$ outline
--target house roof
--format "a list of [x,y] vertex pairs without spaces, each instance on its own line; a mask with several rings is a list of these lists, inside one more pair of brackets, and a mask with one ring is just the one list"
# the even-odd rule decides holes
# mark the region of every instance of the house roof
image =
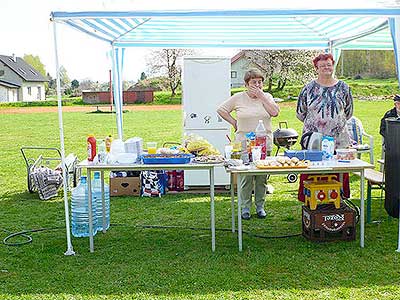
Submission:
[[208,48],[206,47],[284,49],[328,49],[332,47],[340,49],[393,49],[393,44],[389,28],[389,19],[400,16],[400,7],[393,8],[317,9],[268,9],[246,10],[207,10],[169,11],[116,11],[70,12],[52,12],[51,17],[53,21],[63,23],[91,36],[109,43],[115,47],[150,47],[173,48]]
[[22,86],[16,83],[10,82],[4,80],[0,80],[0,85],[3,86],[10,88],[19,88]]
[[231,58],[231,64],[235,63],[237,61],[246,54],[245,53],[242,49],[241,51],[240,51]]
[[8,56],[4,55],[0,55],[0,61],[2,62],[11,69],[17,74],[25,81],[41,82],[45,82],[48,80],[42,76],[38,71],[29,64],[25,62],[22,58],[18,57]]

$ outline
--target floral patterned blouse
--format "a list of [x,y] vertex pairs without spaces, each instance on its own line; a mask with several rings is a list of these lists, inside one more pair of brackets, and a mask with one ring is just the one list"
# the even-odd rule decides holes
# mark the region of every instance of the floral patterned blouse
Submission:
[[318,132],[335,138],[335,148],[346,148],[350,143],[350,139],[345,122],[352,117],[353,111],[353,100],[349,85],[340,80],[334,85],[330,87],[321,86],[315,79],[305,86],[300,93],[297,105],[297,118],[304,123],[303,134],[307,132]]

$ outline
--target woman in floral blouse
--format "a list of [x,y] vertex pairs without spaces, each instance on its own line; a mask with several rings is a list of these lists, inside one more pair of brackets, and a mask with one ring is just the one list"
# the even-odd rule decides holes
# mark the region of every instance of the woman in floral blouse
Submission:
[[[303,134],[310,132],[317,132],[327,136],[333,137],[335,141],[335,149],[342,148],[347,148],[351,143],[350,137],[346,125],[346,121],[352,117],[353,111],[353,98],[349,86],[344,82],[333,77],[334,67],[334,62],[332,54],[319,54],[313,61],[314,66],[317,73],[317,78],[304,86],[299,96],[297,106],[297,118],[303,122]],[[350,197],[349,176],[346,172],[342,178],[343,188],[343,192],[342,196],[346,198]],[[298,199],[304,202],[303,185],[303,181],[309,177],[305,174],[300,175],[300,183],[298,193]],[[340,179],[339,174],[336,174],[338,180]]]
[[321,54],[312,61],[318,76],[316,79],[305,85],[300,94],[297,105],[297,118],[304,123],[303,134],[307,132],[318,132],[324,135],[330,136],[335,139],[335,148],[347,148],[350,144],[350,139],[345,122],[352,117],[353,111],[353,100],[349,86],[344,82],[333,77],[334,67],[334,61],[331,54]]

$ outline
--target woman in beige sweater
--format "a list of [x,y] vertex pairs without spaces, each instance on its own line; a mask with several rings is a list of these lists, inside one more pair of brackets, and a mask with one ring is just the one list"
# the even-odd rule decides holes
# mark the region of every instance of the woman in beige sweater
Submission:
[[[275,103],[271,94],[263,92],[264,75],[257,69],[250,69],[245,74],[244,79],[246,91],[237,93],[229,98],[218,107],[217,113],[226,121],[232,125],[235,130],[236,140],[242,142],[245,138],[245,134],[252,131],[254,132],[259,120],[262,120],[267,133],[267,156],[272,152],[272,131],[271,118],[276,117],[279,113],[279,106]],[[241,182],[239,182],[241,189],[240,195],[242,204],[242,218],[248,220],[251,216],[250,212],[252,200],[253,181],[255,181],[255,197],[256,213],[259,218],[266,218],[264,207],[266,188],[266,175],[259,175],[255,176],[251,175],[248,176],[242,176]],[[236,118],[231,114],[236,111]]]

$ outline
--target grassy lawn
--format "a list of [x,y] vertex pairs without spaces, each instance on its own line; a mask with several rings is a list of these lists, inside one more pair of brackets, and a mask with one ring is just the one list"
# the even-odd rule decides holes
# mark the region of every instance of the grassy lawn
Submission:
[[[24,145],[59,147],[58,117],[56,113],[0,114],[2,129],[0,144],[0,236],[3,240],[9,233],[28,229],[55,228],[31,234],[34,242],[20,247],[0,246],[0,299],[394,299],[400,299],[400,254],[394,251],[397,247],[397,220],[389,220],[378,198],[373,204],[373,219],[382,219],[383,223],[366,225],[366,248],[359,248],[359,231],[355,242],[312,243],[299,236],[284,238],[272,237],[301,233],[301,204],[296,200],[297,184],[289,184],[284,176],[274,176],[271,181],[276,193],[267,197],[267,220],[253,219],[243,222],[244,230],[250,233],[243,236],[243,253],[237,251],[237,236],[228,231],[216,230],[216,252],[212,254],[209,230],[191,230],[187,227],[209,228],[209,199],[207,195],[174,194],[160,198],[120,197],[111,199],[111,226],[106,235],[100,233],[95,236],[95,253],[89,253],[89,243],[87,238],[72,238],[76,256],[63,256],[66,246],[63,199],[61,195],[49,201],[41,201],[38,196],[27,192],[25,166],[19,148]],[[145,141],[154,140],[160,143],[167,141],[180,141],[182,133],[182,111],[167,111],[129,112],[124,114],[124,137],[142,136]],[[74,151],[81,159],[85,159],[86,135],[92,133],[102,138],[111,133],[116,136],[115,116],[110,114],[64,113],[64,130],[67,154]],[[361,119],[367,132],[375,136],[375,156],[380,157],[379,121],[384,112],[393,106],[393,101],[366,102],[356,100],[354,115]],[[228,194],[217,194],[216,199],[216,225],[218,229],[230,228],[230,199]],[[295,102],[281,103],[281,115],[272,122],[276,129],[278,121],[287,120],[290,126],[301,133],[301,123],[295,119]],[[353,176],[350,180],[355,203],[359,205],[359,179]],[[145,229],[141,225],[167,225],[175,228]],[[379,197],[379,191],[373,191],[374,196]],[[263,235],[263,239],[250,234]],[[12,242],[23,241],[15,238]]]

